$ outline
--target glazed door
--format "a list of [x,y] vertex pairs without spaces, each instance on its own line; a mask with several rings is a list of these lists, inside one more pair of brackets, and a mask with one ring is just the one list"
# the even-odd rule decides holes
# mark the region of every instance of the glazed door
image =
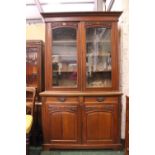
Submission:
[[50,35],[52,41],[48,44],[52,45],[49,48],[49,54],[47,59],[51,59],[47,65],[49,69],[49,73],[47,73],[50,80],[49,79],[48,87],[55,90],[75,90],[80,89],[80,78],[79,80],[80,74],[80,65],[81,63],[79,61],[80,57],[79,44],[79,40],[78,42],[79,36],[78,23],[74,22],[57,22],[51,24]]
[[38,53],[39,49],[36,47],[26,47],[26,85],[29,86],[38,88],[38,84],[39,80],[38,82],[39,77],[37,76],[39,76],[38,73]]
[[93,89],[100,90],[111,90],[115,88],[115,82],[117,81],[115,71],[116,68],[117,70],[117,63],[115,60],[116,55],[115,55],[117,51],[113,40],[115,37],[115,33],[113,33],[114,26],[111,25],[113,24],[107,23],[95,23],[90,22],[86,23],[84,27],[86,28],[84,30],[85,34],[85,44],[84,49],[85,49],[83,62],[84,60],[84,77],[85,81],[84,85],[84,89],[89,90],[95,90]]
[[117,120],[115,119],[117,116],[117,109],[114,105],[110,104],[105,104],[103,105],[86,105],[84,106],[83,115],[83,142],[88,144],[109,144],[114,143],[115,139],[115,134],[117,130]]
[[79,107],[75,105],[62,105],[64,106],[56,105],[48,105],[46,108],[47,112],[48,111],[46,115],[47,120],[46,127],[45,138],[47,133],[48,135],[48,143],[55,144],[62,143],[60,144],[72,143],[70,144],[80,143],[81,138],[80,131],[80,114]]

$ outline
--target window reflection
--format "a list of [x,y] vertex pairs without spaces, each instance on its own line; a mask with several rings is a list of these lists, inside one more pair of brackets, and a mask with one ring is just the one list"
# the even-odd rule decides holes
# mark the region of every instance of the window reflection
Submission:
[[98,28],[87,28],[86,33],[86,52],[87,50],[86,59],[86,71],[87,83],[87,87],[111,87],[111,70],[112,66],[111,57],[111,29],[109,28],[100,28],[96,27]]

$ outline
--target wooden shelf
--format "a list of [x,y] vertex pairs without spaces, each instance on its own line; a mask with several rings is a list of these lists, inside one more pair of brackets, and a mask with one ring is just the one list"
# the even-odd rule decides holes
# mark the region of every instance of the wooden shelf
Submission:
[[[67,73],[78,72],[76,71],[69,71],[65,70],[67,71],[61,71],[60,73]],[[58,71],[53,71],[54,73],[58,73],[60,72]]]
[[[92,73],[96,73],[107,72],[111,72],[113,70],[103,70],[101,71],[92,71]],[[66,71],[61,71],[61,73],[67,73],[76,72],[78,71],[74,71],[64,70]],[[55,73],[60,73],[57,71],[52,71]]]
[[63,44],[76,44],[78,42],[75,40],[60,40],[58,41],[53,41],[52,43],[53,45],[58,44],[62,45],[63,47]]
[[[87,57],[94,57],[101,56],[99,57],[104,56],[110,56],[112,54],[110,53],[106,52],[108,53],[104,52],[106,53],[98,52],[103,54],[95,54],[91,53],[87,54]],[[90,56],[90,54],[91,54],[91,55]]]
[[[77,57],[77,55],[60,55],[58,56],[60,57]],[[59,55],[56,55],[51,56],[54,57]]]
[[86,43],[111,43],[111,40],[106,40],[100,41],[90,40],[86,40]]
[[103,70],[99,71],[93,71],[93,73],[102,72],[111,72],[113,70]]

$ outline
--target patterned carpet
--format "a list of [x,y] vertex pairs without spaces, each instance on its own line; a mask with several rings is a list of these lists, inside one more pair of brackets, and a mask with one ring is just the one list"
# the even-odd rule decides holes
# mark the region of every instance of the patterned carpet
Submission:
[[28,155],[124,155],[124,151],[120,150],[119,151],[107,150],[57,150],[47,151],[43,151],[41,147],[30,147],[30,154]]

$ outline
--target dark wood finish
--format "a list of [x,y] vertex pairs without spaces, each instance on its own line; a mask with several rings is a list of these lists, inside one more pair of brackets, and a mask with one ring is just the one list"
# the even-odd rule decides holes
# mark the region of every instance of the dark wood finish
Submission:
[[114,122],[114,117],[116,117],[117,115],[114,116],[114,106],[112,105],[96,105],[94,104],[93,106],[88,105],[84,106],[83,113],[83,139],[84,143],[88,143],[86,144],[93,143],[105,143],[112,143],[114,139],[112,138],[114,138],[113,133],[114,135],[114,126],[113,128]]
[[129,98],[130,97],[126,96],[126,123],[125,136],[125,155],[129,155]]
[[114,21],[118,21],[118,17],[120,16],[122,12],[71,12],[73,13],[67,12],[59,12],[55,13],[41,13],[41,14],[43,17],[46,23],[50,22],[63,21],[98,21],[96,22],[101,21],[108,21],[112,22]]
[[[66,98],[65,102],[59,101],[59,96],[49,96],[48,92],[46,97],[44,92],[41,100],[43,101],[42,110],[43,118],[42,116],[43,129],[44,141],[43,145],[44,149],[57,148],[61,149],[64,148],[69,149],[67,148],[75,149],[81,148],[85,149],[90,148],[111,148],[116,149],[121,148],[120,137],[120,126],[119,111],[120,103],[119,101],[121,94],[119,91],[116,95],[106,96],[106,93],[102,92],[102,96],[105,100],[101,102],[96,100],[101,94],[98,96],[86,96],[83,94],[79,95],[72,93],[73,96],[66,96],[66,94],[63,94],[65,98]],[[93,92],[86,92],[90,94]],[[69,143],[72,145],[65,145]]]
[[[44,50],[43,41],[39,40],[27,40],[26,43],[26,53],[27,57],[26,64],[26,86],[29,87],[33,87],[37,88],[36,100],[40,100],[39,95],[40,92],[44,90],[44,78],[43,63],[43,59],[44,57],[43,52]],[[29,53],[34,54],[34,59],[31,55],[33,63],[31,63],[29,58],[28,57]],[[34,60],[35,62],[37,64],[34,64]]]
[[114,103],[118,101],[118,98],[116,97],[109,97],[105,96],[107,97],[103,96],[94,96],[96,97],[92,96],[88,96],[84,98],[84,103]]
[[58,96],[63,96],[61,95],[66,96],[118,96],[122,95],[122,92],[118,91],[90,91],[92,92],[86,91],[73,91],[75,92],[69,91],[71,92],[67,91],[45,91],[43,92],[42,92],[39,94],[43,97]]
[[75,105],[64,105],[66,104],[60,105],[56,105],[46,104],[44,108],[44,109],[46,112],[46,118],[44,118],[44,120],[47,124],[42,123],[47,127],[44,130],[44,142],[51,143],[51,144],[58,143],[56,144],[62,143],[60,144],[72,143],[70,144],[79,143],[80,141],[80,135],[81,137],[80,130],[80,111],[79,106]]
[[[45,149],[101,149],[105,148],[112,149],[117,149],[121,148],[120,135],[120,130],[121,96],[122,94],[119,90],[119,84],[118,41],[118,30],[117,25],[118,19],[122,12],[75,12],[73,13],[42,13],[43,18],[44,17],[46,25],[45,62],[45,91],[40,94],[42,98],[42,115],[43,137],[44,138],[43,147]],[[111,40],[111,56],[112,60],[111,71],[111,79],[112,83],[110,87],[86,87],[86,79],[87,81],[86,72],[86,60],[87,56],[86,51],[86,28],[101,28],[111,28],[110,42]],[[78,80],[76,88],[70,87],[58,87],[52,86],[52,51],[53,42],[52,34],[54,29],[64,27],[70,27],[76,29],[77,36],[76,40],[77,50],[77,60],[78,64],[77,68]]]

